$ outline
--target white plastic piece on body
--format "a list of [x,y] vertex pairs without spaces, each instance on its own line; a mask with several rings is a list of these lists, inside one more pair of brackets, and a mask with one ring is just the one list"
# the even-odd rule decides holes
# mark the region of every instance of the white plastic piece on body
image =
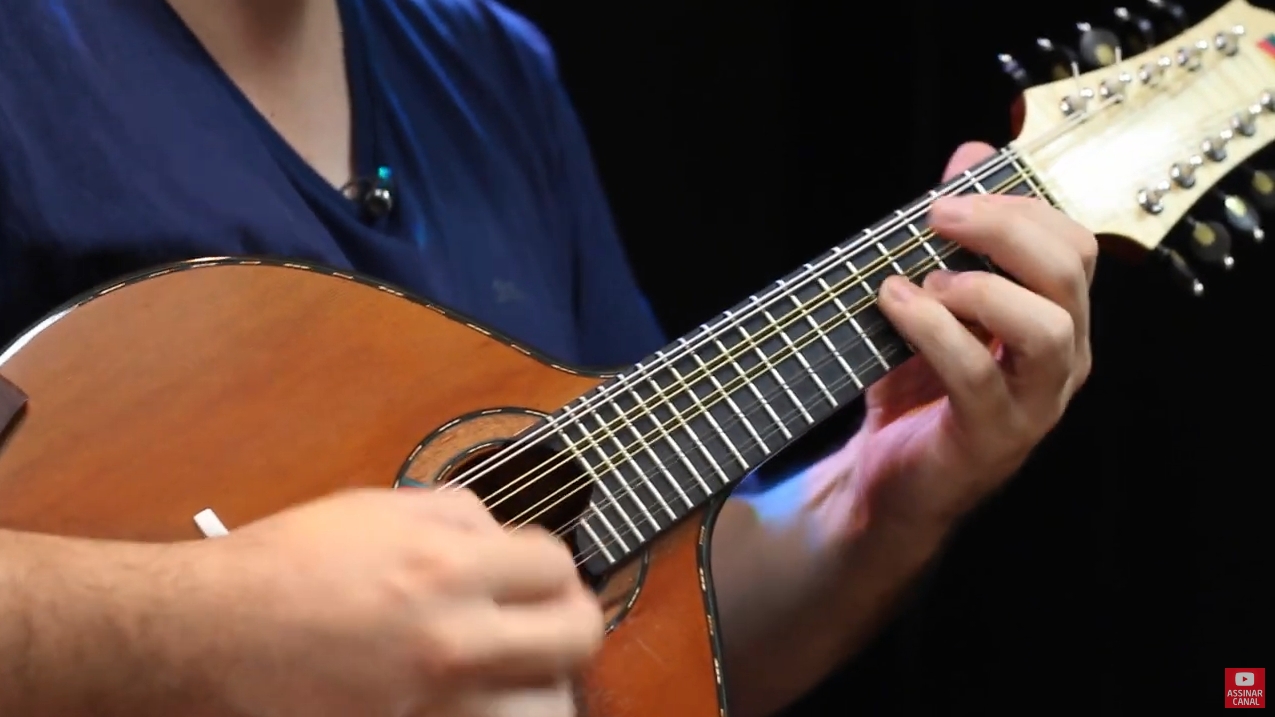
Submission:
[[194,516],[194,521],[206,538],[224,537],[230,533],[212,509],[208,508],[201,511]]

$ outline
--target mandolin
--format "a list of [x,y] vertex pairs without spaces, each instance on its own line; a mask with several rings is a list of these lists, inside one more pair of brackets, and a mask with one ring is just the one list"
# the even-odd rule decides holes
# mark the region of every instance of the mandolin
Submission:
[[709,542],[717,509],[738,481],[912,356],[875,307],[877,287],[889,275],[986,268],[983,261],[927,229],[927,207],[939,196],[979,192],[1027,195],[1052,203],[1116,247],[1165,258],[1198,294],[1190,263],[1229,264],[1228,233],[1189,218],[1190,210],[1275,137],[1275,14],[1235,0],[1174,39],[1127,57],[1107,46],[1093,69],[1028,88],[1021,95],[1017,139],[987,160],[823,254],[636,365],[608,374],[560,365],[466,318],[374,280],[301,263],[242,258],[199,259],[120,279],[62,307],[22,334],[0,356],[0,527],[106,539],[173,541],[210,539],[309,499],[350,487],[468,486],[508,526],[540,523],[569,541],[581,571],[605,604],[610,623],[603,649],[577,686],[580,713],[596,717],[714,717],[727,714],[709,562]]

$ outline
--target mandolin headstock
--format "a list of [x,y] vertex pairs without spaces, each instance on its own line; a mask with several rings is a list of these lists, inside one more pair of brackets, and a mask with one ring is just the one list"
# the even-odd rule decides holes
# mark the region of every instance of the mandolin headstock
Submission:
[[1275,209],[1275,173],[1256,172],[1245,162],[1275,140],[1275,14],[1240,0],[1233,0],[1187,30],[1138,54],[1123,56],[1113,48],[1090,48],[1091,54],[1106,58],[1107,66],[1083,72],[1076,66],[1073,76],[1028,88],[1022,95],[1022,126],[1013,145],[1062,209],[1097,234],[1119,236],[1140,247],[1182,260],[1167,244],[1172,236],[1185,233],[1197,259],[1230,266],[1229,237],[1223,223],[1193,216],[1197,206],[1214,202],[1234,227],[1244,228],[1243,215],[1252,220],[1250,239],[1263,239],[1254,205],[1269,195],[1269,209]]

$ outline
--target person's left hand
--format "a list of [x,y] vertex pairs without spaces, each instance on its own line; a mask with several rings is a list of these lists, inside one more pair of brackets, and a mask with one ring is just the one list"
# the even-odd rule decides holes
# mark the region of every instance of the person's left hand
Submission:
[[[1042,200],[1000,195],[974,195],[935,202],[929,224],[941,236],[982,255],[1022,284],[988,272],[933,273],[918,286],[898,275],[883,284],[879,305],[886,317],[919,354],[869,389],[865,425],[842,452],[840,488],[851,490],[854,504],[867,513],[855,517],[943,531],[1015,472],[1062,415],[1071,398],[1088,377],[1091,366],[1088,292],[1098,253],[1096,237]],[[992,147],[967,143],[952,156],[946,175],[951,177],[993,153]]]

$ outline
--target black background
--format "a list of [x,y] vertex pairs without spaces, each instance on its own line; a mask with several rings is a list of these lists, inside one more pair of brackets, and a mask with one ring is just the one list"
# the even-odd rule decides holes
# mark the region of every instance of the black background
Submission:
[[[1236,270],[1208,282],[1207,297],[1193,300],[1149,268],[1103,258],[1094,290],[1095,374],[1063,422],[1013,483],[970,519],[914,604],[863,654],[796,710],[796,714],[1092,714],[1211,713],[1222,708],[1224,667],[1270,666],[1272,652],[1269,413],[1275,381],[1270,378],[1271,245],[1240,248]],[[995,53],[1026,48],[1038,34],[1072,43],[1074,21],[1106,22],[1112,6],[1088,1],[1044,3],[903,1],[884,3],[678,0],[638,3],[523,0],[510,3],[538,23],[554,43],[566,81],[585,123],[636,272],[670,334],[685,331],[929,188],[938,179],[950,151],[967,138],[1003,143],[1011,139],[1008,109],[1016,90],[999,71]],[[1194,2],[1187,4],[1196,20],[1219,4]]]

